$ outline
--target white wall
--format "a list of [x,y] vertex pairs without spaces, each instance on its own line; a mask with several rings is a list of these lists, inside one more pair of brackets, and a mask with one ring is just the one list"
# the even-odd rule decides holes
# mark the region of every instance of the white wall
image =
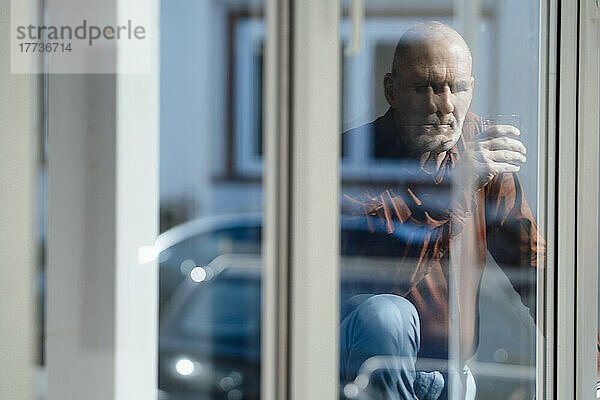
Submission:
[[212,34],[210,30],[211,5],[209,1],[170,0],[161,2],[161,97],[160,188],[161,200],[189,196],[198,206],[204,202],[201,188],[206,188],[208,181],[208,138],[211,131],[210,118],[210,110],[205,105],[213,103],[208,89],[211,85],[210,73],[214,56],[208,51]]

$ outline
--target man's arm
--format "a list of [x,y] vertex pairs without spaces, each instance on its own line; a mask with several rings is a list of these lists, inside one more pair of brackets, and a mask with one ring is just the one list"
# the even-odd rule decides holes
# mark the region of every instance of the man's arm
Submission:
[[[495,178],[485,187],[486,195],[486,216],[488,248],[500,266],[506,274],[525,305],[529,307],[530,312],[535,321],[536,311],[536,268],[545,268],[546,258],[546,243],[539,232],[531,211],[525,199],[521,183],[516,173],[501,175]],[[597,354],[597,376],[600,383],[600,329],[598,329]]]
[[513,286],[521,297],[524,304],[529,307],[531,314],[535,318],[535,307],[536,267],[545,267],[546,248],[544,239],[539,233],[535,219],[525,198],[521,182],[516,173],[504,173],[493,178],[485,188],[485,199],[487,242],[489,251],[507,275]]

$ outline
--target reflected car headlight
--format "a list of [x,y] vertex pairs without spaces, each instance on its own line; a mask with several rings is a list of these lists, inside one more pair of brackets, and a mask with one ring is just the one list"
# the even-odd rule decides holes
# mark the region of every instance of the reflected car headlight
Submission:
[[185,357],[180,357],[182,358],[175,359],[172,364],[173,366],[173,371],[174,375],[181,377],[194,377],[207,375],[210,371],[210,367],[205,363]]
[[187,359],[184,358],[177,361],[175,365],[176,372],[183,376],[188,376],[192,374],[195,370],[196,368],[194,364],[191,360]]
[[[240,391],[239,389],[244,380],[243,374],[239,371],[235,370],[225,370],[221,369],[217,370],[215,366],[209,361],[201,360],[197,360],[192,357],[182,356],[178,358],[173,358],[170,363],[170,370],[172,375],[177,378],[185,380],[189,384],[206,389],[210,387],[219,390],[228,394],[228,398],[231,397],[235,399]],[[233,393],[229,396],[232,391]]]

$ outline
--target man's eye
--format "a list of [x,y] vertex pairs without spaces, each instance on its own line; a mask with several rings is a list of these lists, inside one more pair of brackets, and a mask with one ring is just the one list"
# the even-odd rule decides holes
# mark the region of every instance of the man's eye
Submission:
[[430,86],[429,84],[421,84],[423,85],[418,85],[414,87],[414,90],[419,93],[423,93],[427,91],[429,91],[428,90]]

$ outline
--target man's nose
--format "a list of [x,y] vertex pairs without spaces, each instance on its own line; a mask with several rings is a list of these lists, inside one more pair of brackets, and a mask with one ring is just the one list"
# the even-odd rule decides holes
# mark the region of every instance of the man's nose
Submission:
[[453,113],[454,109],[453,99],[453,95],[449,87],[447,86],[442,89],[438,91],[430,91],[429,96],[429,111],[432,113],[436,113],[441,116]]

